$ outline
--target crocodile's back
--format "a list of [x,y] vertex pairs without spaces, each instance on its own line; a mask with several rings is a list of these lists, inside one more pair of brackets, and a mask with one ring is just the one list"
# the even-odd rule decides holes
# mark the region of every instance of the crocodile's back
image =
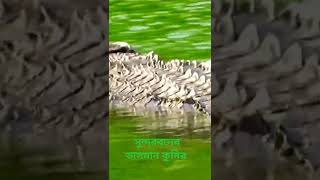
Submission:
[[[210,64],[201,63],[194,61],[173,60],[169,62],[165,62],[159,59],[158,55],[151,52],[147,54],[129,53],[130,47],[127,45],[119,45],[118,51],[115,51],[117,43],[111,43],[109,50],[109,72],[110,96],[111,104],[116,106],[133,107],[143,107],[147,110],[160,110],[158,111],[173,109],[187,111],[198,111],[199,110],[210,114],[211,110],[211,73]],[[124,50],[126,52],[120,52]]]
[[214,133],[224,133],[231,130],[224,127],[232,127],[233,141],[243,132],[253,135],[257,135],[266,142],[271,144],[281,155],[287,158],[293,158],[296,163],[310,166],[317,171],[320,164],[320,100],[319,58],[320,38],[319,24],[320,16],[318,9],[320,5],[319,1],[306,1],[296,4],[292,3],[288,8],[275,12],[274,1],[258,1],[256,5],[260,10],[245,13],[235,6],[236,11],[223,12],[218,6],[214,15],[215,19],[214,34],[213,85],[212,113],[213,119]]
[[[91,167],[96,167],[100,170],[106,167],[105,159],[100,157],[106,156],[107,137],[103,135],[106,131],[105,121],[108,115],[107,106],[108,102],[107,91],[107,61],[106,29],[107,15],[106,8],[93,0],[88,7],[83,8],[84,1],[78,2],[76,7],[68,6],[76,1],[58,1],[47,4],[49,1],[33,1],[38,3],[26,8],[16,4],[18,1],[0,1],[0,89],[1,93],[0,98],[1,109],[0,113],[1,143],[12,145],[19,144],[20,146],[38,150],[42,147],[62,150],[71,159],[81,158],[83,163]],[[83,148],[89,148],[83,153]],[[96,161],[93,164],[94,157]],[[66,9],[72,11],[64,11]]]

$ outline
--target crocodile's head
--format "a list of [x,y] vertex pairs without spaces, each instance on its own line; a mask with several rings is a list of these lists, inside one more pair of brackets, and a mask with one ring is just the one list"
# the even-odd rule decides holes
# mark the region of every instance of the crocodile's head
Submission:
[[108,53],[110,54],[111,53],[135,53],[135,52],[128,43],[124,42],[116,42],[109,44],[109,49]]

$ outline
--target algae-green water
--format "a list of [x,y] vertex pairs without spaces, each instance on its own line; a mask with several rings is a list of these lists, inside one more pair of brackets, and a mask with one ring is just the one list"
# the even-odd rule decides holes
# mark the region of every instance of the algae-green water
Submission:
[[[109,178],[112,180],[174,180],[178,179],[191,180],[195,178],[204,179],[210,179],[211,173],[210,120],[209,116],[198,114],[178,114],[147,112],[122,111],[111,109],[109,119]],[[109,13],[109,42],[122,41],[127,41],[138,53],[146,53],[153,50],[163,60],[179,59],[202,60],[209,60],[211,53],[211,0],[166,0],[162,1],[152,0],[139,1],[129,0],[117,1],[119,0],[110,0]],[[157,146],[136,150],[133,140],[141,138],[178,138],[182,141],[180,147],[175,147],[177,151],[187,153],[187,160],[173,159],[165,163],[162,159],[130,160],[125,158],[125,152],[166,152],[171,151],[174,147],[162,147]]]
[[[166,180],[181,179],[191,180],[196,176],[201,179],[210,179],[211,164],[210,131],[209,118],[202,115],[184,115],[180,114],[175,116],[161,115],[155,117],[150,114],[142,116],[125,113],[118,111],[111,111],[110,115],[109,130],[110,134],[109,138],[109,153],[110,157],[109,166],[109,177],[113,180],[117,179],[130,180],[145,180],[150,179],[155,180],[168,179]],[[158,152],[160,153],[169,152],[173,150],[180,152],[184,152],[188,155],[186,159],[172,159],[167,162],[162,158],[156,159],[133,160],[125,158],[125,153],[134,152]],[[141,148],[136,147],[134,140],[146,138],[152,139],[167,138],[173,138],[181,140],[180,146],[145,146]]]
[[163,0],[165,1],[151,0],[140,1],[132,0],[125,0],[121,1],[115,0],[109,0],[109,10],[110,14],[109,19],[109,41],[125,41],[132,45],[138,52],[144,52],[153,51],[160,55],[163,59],[168,60],[176,58],[183,59],[201,60],[202,59],[210,59],[211,49],[211,0],[186,0],[182,1],[178,0]]

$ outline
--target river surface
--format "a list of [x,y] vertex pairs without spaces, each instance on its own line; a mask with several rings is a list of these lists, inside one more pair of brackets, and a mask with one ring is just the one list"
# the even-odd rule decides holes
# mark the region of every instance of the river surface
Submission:
[[144,52],[153,51],[160,55],[163,59],[167,60],[176,58],[183,59],[191,59],[195,60],[206,59],[210,59],[211,49],[211,1],[207,0],[186,0],[182,1],[178,0],[167,0],[163,1],[153,0],[137,1],[125,0],[121,1],[115,0],[110,0],[109,37],[111,41],[125,41],[132,45],[138,52]]

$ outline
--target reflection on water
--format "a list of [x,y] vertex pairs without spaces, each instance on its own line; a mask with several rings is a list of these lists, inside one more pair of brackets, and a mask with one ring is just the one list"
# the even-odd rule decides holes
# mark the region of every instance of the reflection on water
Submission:
[[[136,122],[136,130],[132,133],[143,133],[158,136],[162,136],[166,135],[180,137],[206,139],[210,138],[211,126],[210,128],[211,121],[210,116],[199,112],[184,112],[154,111],[150,111],[140,110],[132,108],[131,110],[127,109],[122,109],[112,110],[111,114],[116,116],[120,118],[125,117],[136,117],[132,119]],[[114,118],[111,119],[115,120]]]
[[[193,180],[195,175],[200,179],[210,179],[211,173],[210,174],[211,162],[210,157],[211,153],[210,142],[210,117],[204,114],[193,112],[186,112],[152,111],[148,111],[144,109],[116,109],[110,108],[109,124],[110,168],[110,179],[118,179],[129,180],[134,179],[145,180],[149,179],[158,180],[164,180],[162,179],[172,180],[177,178],[187,180]],[[128,152],[137,151],[132,142],[138,138],[181,138],[181,146],[175,147],[178,151],[187,153],[187,160],[172,160],[168,162],[164,162],[160,160],[151,160],[129,161],[123,157],[123,153]],[[149,149],[142,149],[141,151],[163,152],[172,150],[171,148],[159,146],[155,146]]]

